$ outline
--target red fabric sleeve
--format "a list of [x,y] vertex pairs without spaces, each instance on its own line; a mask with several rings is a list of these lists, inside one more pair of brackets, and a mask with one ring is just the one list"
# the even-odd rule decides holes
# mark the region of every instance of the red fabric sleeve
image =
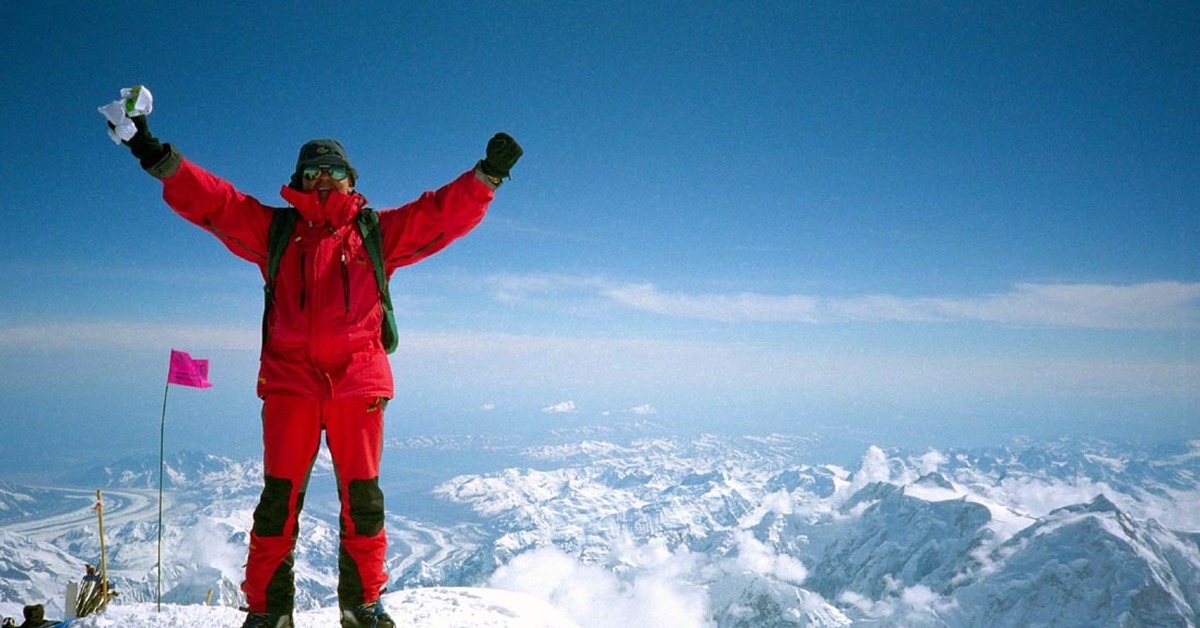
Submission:
[[385,266],[389,276],[397,268],[415,263],[443,249],[453,241],[469,232],[481,221],[494,194],[494,190],[477,177],[474,170],[470,170],[436,191],[426,192],[414,201],[398,208],[379,211],[380,225],[383,236]]
[[274,210],[254,198],[240,192],[228,182],[206,171],[185,158],[176,172],[164,181],[163,199],[172,209],[185,219],[216,235],[228,249],[236,255],[260,266],[265,265],[268,233]]

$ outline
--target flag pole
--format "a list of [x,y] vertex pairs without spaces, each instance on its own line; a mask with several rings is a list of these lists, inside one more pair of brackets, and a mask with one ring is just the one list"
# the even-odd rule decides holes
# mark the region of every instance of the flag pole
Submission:
[[172,349],[164,391],[162,411],[160,419],[160,451],[159,484],[157,582],[157,610],[161,613],[162,589],[162,549],[164,473],[165,465],[165,422],[168,394],[171,383],[198,388],[208,388],[213,385],[207,380],[208,359],[194,359],[187,353]]
[[165,416],[167,404],[167,400],[170,384],[170,378],[169,373],[164,389],[162,412],[160,420],[160,462],[158,483],[159,487],[157,555],[157,603],[156,612],[161,612],[162,584],[162,539],[163,517],[163,474],[165,463],[164,457],[165,437]]

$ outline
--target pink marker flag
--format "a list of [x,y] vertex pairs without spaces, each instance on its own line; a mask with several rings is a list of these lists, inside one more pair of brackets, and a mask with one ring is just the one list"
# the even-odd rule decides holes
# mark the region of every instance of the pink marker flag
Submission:
[[198,388],[208,388],[213,385],[207,380],[208,370],[208,359],[194,359],[186,352],[171,350],[169,373],[167,379],[168,383]]

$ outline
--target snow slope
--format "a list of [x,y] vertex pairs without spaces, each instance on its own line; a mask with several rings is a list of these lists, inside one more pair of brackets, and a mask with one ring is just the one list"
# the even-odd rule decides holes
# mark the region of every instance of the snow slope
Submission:
[[[383,598],[386,609],[399,626],[418,626],[428,628],[577,628],[563,614],[537,598],[526,594],[482,588],[429,588],[386,594]],[[145,603],[126,605],[115,603],[103,613],[73,621],[71,628],[207,628],[240,626],[245,617],[244,613],[230,607],[164,604],[160,613],[155,604]],[[338,624],[338,616],[335,607],[300,612],[294,615],[296,628],[327,628]]]

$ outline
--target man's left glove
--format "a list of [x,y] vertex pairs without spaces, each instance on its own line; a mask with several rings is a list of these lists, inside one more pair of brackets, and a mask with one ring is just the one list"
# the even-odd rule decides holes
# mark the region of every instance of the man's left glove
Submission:
[[142,115],[131,118],[138,131],[132,138],[123,142],[140,162],[143,168],[148,170],[152,167],[161,162],[170,150],[150,133],[146,116]]
[[479,161],[479,168],[486,176],[501,179],[509,177],[511,168],[523,154],[523,150],[513,137],[502,132],[493,136],[486,146],[486,159]]

